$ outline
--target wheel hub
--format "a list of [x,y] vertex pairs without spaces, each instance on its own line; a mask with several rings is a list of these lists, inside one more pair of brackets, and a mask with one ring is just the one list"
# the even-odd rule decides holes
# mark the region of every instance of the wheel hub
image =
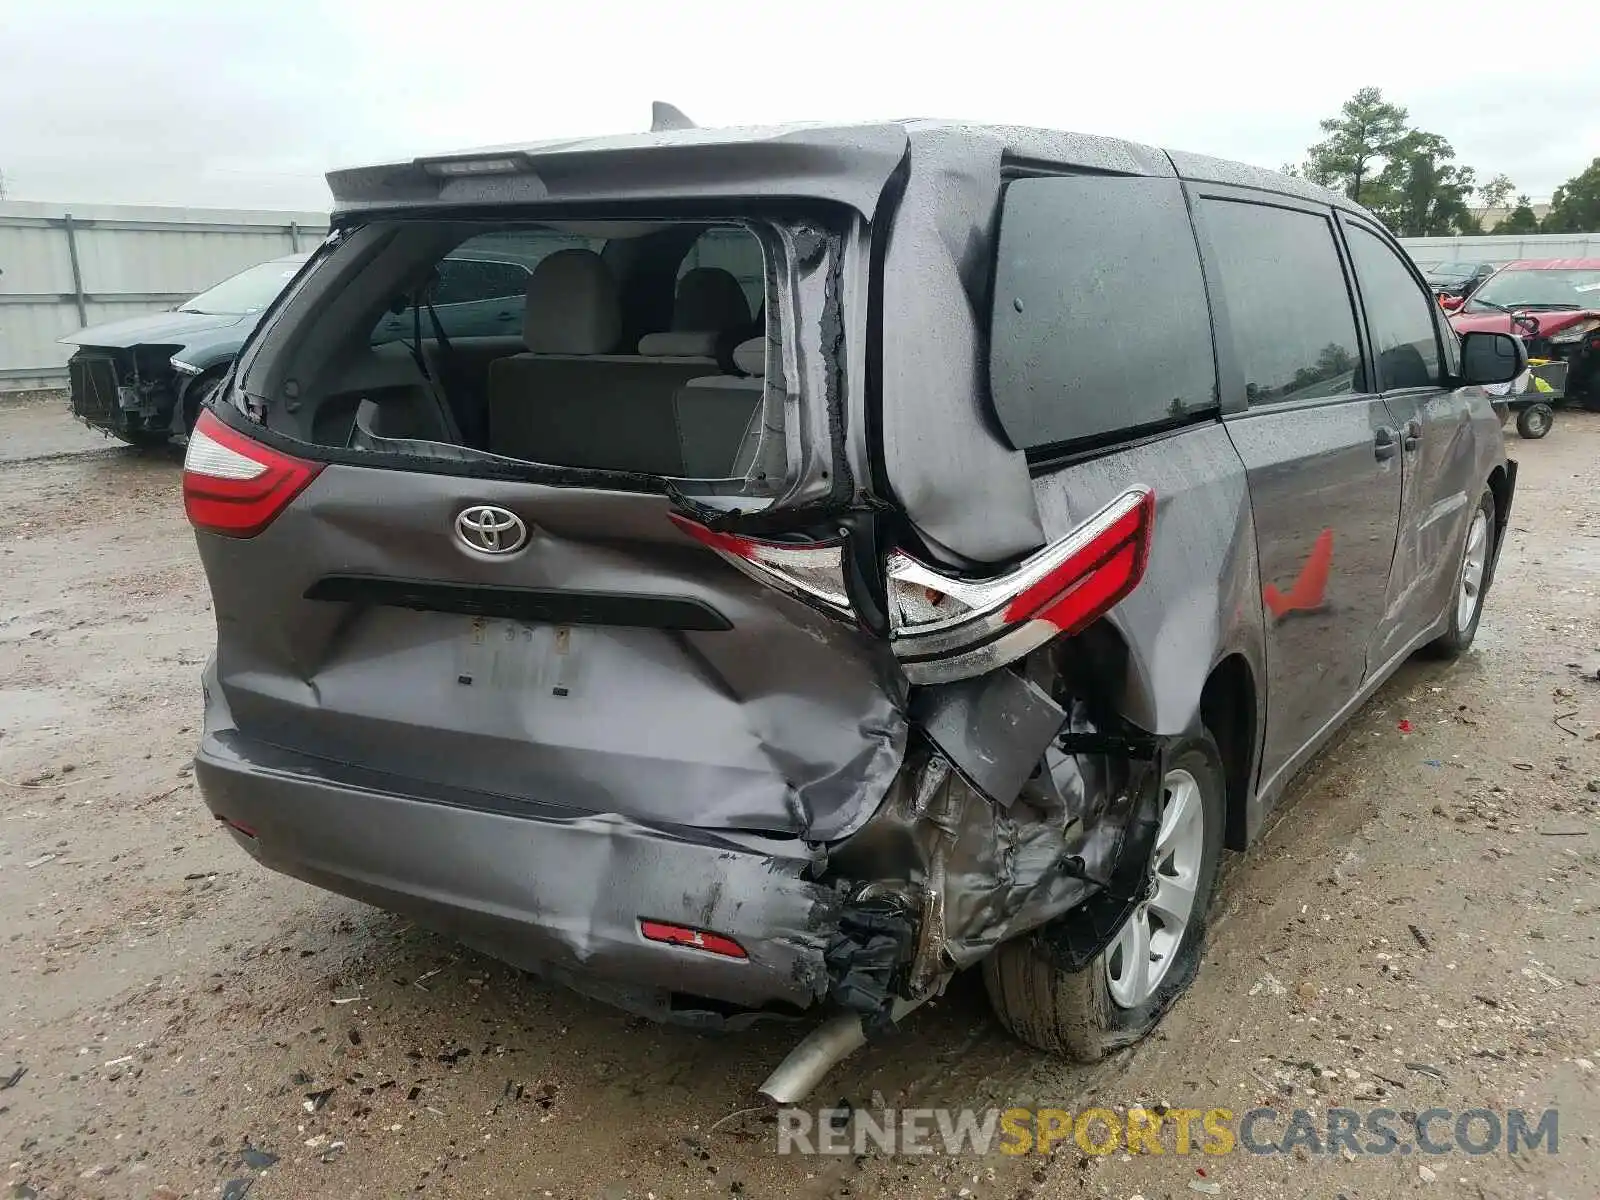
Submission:
[[1463,555],[1458,594],[1457,629],[1464,632],[1470,627],[1481,599],[1481,593],[1487,565],[1489,541],[1487,516],[1481,508],[1475,510],[1468,531]]
[[1194,911],[1205,842],[1204,808],[1198,782],[1189,771],[1178,768],[1168,771],[1162,781],[1159,823],[1138,903],[1106,950],[1104,960],[1108,989],[1114,1002],[1124,1008],[1136,1008],[1149,1001],[1166,977],[1178,955]]

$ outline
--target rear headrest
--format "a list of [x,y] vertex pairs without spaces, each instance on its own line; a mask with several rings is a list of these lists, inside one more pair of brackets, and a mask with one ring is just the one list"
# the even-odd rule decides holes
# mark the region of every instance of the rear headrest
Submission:
[[641,356],[656,357],[712,358],[716,356],[719,334],[715,331],[680,331],[656,333],[645,335],[638,344],[638,352]]
[[733,350],[732,357],[734,364],[748,376],[764,376],[766,361],[766,340],[763,336],[742,342]]
[[596,252],[578,247],[554,252],[539,263],[528,279],[523,327],[523,339],[529,352],[559,354],[605,354],[615,350],[622,331],[621,308],[617,287],[606,264]]
[[702,267],[687,271],[677,285],[672,324],[673,331],[721,332],[737,329],[750,323],[750,315],[747,300],[736,278],[725,269]]

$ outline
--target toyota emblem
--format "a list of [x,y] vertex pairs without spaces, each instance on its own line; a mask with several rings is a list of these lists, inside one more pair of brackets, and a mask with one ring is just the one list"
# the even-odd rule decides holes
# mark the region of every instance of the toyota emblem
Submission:
[[506,555],[521,549],[527,540],[528,530],[522,519],[507,509],[490,505],[475,505],[461,511],[455,521],[456,535],[464,546],[474,552],[491,555]]

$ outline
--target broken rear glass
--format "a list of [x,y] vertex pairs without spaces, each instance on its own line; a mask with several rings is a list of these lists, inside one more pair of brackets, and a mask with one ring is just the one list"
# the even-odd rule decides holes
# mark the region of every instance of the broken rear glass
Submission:
[[[751,221],[645,221],[477,222],[411,219],[373,222],[340,233],[307,279],[274,315],[242,360],[238,397],[277,433],[338,450],[462,464],[507,461],[631,477],[709,481],[698,493],[773,496],[793,481],[791,466],[809,435],[788,416],[808,391],[788,347],[820,324],[838,294],[824,276],[833,269],[831,243],[808,226]],[[812,257],[794,266],[799,243]]]

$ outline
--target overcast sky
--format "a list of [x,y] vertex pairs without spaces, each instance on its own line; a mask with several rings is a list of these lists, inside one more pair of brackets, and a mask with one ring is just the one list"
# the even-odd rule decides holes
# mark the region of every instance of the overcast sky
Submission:
[[1552,29],[1531,35],[1514,5],[1462,0],[1446,5],[1362,0],[1306,8],[1284,3],[1032,3],[875,0],[676,0],[672,3],[482,3],[477,0],[335,0],[327,5],[291,0],[0,0],[0,163],[11,199],[324,210],[328,199],[321,175],[328,167],[515,140],[647,128],[651,99],[671,100],[702,125],[927,115],[1040,125],[1126,137],[1275,167],[1301,158],[1318,127],[1360,85],[1378,85],[1422,127],[1444,135],[1482,179],[1502,171],[1538,200],[1600,155],[1600,79],[1591,54],[1565,52]]

